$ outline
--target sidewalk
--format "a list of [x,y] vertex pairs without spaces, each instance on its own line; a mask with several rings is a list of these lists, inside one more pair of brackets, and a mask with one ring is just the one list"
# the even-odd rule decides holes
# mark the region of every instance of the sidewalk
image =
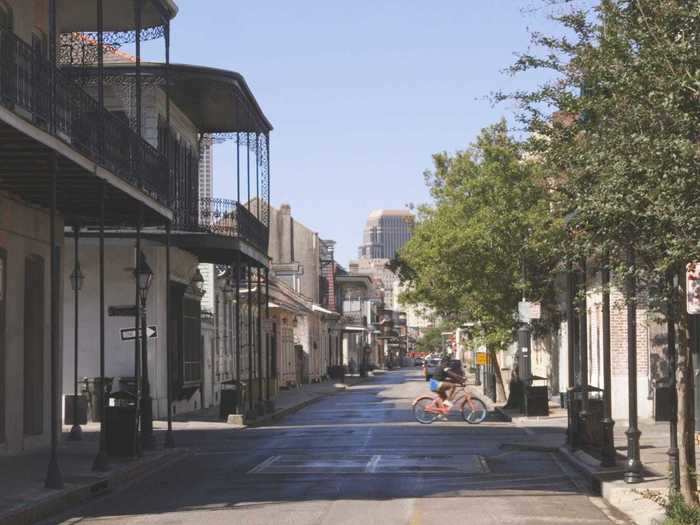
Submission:
[[[59,463],[63,476],[65,487],[61,490],[50,490],[43,488],[49,457],[49,450],[45,449],[12,456],[0,456],[0,525],[22,525],[34,523],[87,500],[124,486],[165,467],[189,455],[187,448],[161,449],[145,452],[141,459],[110,459],[110,470],[105,473],[92,472],[92,464],[98,449],[99,423],[90,423],[83,426],[83,440],[78,443],[66,440],[71,427],[64,426],[58,452]],[[370,379],[355,376],[346,376],[345,386],[329,381],[281,391],[275,399],[275,411],[253,421],[251,425],[267,424],[336,392]],[[218,419],[218,407],[179,416],[174,419],[173,428],[176,437],[178,430],[236,429],[236,427]],[[162,443],[162,436],[166,426],[165,421],[154,421],[157,442]]]
[[170,449],[145,452],[142,458],[129,460],[110,458],[110,471],[103,473],[92,471],[92,465],[98,449],[99,425],[93,424],[84,427],[83,440],[79,442],[66,441],[70,427],[65,427],[58,449],[58,459],[65,486],[63,490],[50,490],[43,487],[49,459],[49,450],[45,449],[12,456],[0,456],[0,525],[13,525],[34,523],[66,508],[132,482],[145,475],[157,471],[186,456],[188,451],[181,449]]
[[664,508],[644,494],[648,492],[665,496],[668,492],[668,477],[669,467],[667,451],[669,446],[669,424],[665,422],[656,423],[652,420],[640,420],[640,456],[644,471],[644,482],[637,484],[626,484],[623,479],[625,459],[627,451],[627,439],[625,434],[628,424],[626,420],[615,421],[614,440],[617,456],[617,466],[608,468],[601,467],[599,459],[581,450],[572,451],[565,443],[566,438],[567,416],[566,410],[550,405],[550,416],[525,418],[517,411],[503,410],[511,417],[514,424],[524,429],[528,436],[527,442],[508,444],[515,447],[534,448],[555,452],[577,470],[584,477],[591,492],[602,497],[630,517],[635,523],[647,525],[663,523],[665,517]]

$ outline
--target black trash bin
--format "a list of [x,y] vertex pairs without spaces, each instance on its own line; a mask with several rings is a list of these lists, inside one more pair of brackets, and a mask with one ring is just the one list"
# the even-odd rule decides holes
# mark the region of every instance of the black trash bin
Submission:
[[122,457],[133,457],[137,455],[136,439],[137,435],[137,423],[136,396],[129,392],[125,391],[117,391],[109,396],[109,405],[105,409],[106,452],[109,456]]
[[100,377],[86,378],[83,379],[83,395],[87,396],[90,420],[94,422],[100,422],[101,418],[102,408],[99,402],[99,390],[102,384],[104,389],[103,391],[105,396],[109,396],[112,388],[113,378],[109,377],[105,377],[104,380]]
[[230,380],[221,383],[221,398],[219,414],[220,419],[227,419],[230,414],[240,414],[241,401],[238,386],[236,380]]
[[137,394],[137,385],[135,377],[129,377],[123,376],[125,377],[119,377],[118,382],[120,391],[125,391],[135,395]]

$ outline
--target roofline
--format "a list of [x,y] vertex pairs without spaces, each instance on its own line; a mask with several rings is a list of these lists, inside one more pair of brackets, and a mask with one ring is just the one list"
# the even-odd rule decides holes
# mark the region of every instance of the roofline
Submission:
[[[176,64],[170,63],[170,74],[180,72],[194,74],[198,74],[204,76],[210,76],[212,80],[223,80],[232,81],[238,83],[245,96],[252,103],[253,107],[268,133],[274,129],[272,125],[265,115],[247,83],[244,77],[238,72],[205,66],[186,64]],[[105,69],[126,70],[135,70],[136,66],[133,62],[112,62],[104,64]],[[156,62],[141,62],[141,73],[148,73],[149,70],[154,71],[158,71],[165,68],[167,64]]]

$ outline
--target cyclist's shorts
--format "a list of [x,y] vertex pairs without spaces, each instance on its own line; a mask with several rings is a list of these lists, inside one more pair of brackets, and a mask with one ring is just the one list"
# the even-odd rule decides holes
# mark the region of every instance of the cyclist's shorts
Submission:
[[435,379],[431,378],[429,383],[429,387],[432,392],[437,392],[440,386],[440,382]]

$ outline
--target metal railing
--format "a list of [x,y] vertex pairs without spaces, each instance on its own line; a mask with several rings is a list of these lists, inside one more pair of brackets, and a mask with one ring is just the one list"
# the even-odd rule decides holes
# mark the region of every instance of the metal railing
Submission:
[[[0,104],[31,120],[33,124],[51,133],[120,178],[141,189],[147,194],[162,204],[169,205],[169,173],[166,158],[130,128],[129,123],[99,106],[98,102],[57,68],[53,67],[42,53],[20,39],[12,31],[0,30]],[[52,118],[52,99],[55,104]]]
[[209,233],[224,236],[241,238],[267,254],[268,244],[268,228],[261,222],[244,206],[234,200],[215,198],[204,198],[199,200],[197,207],[185,203],[177,202],[174,209],[175,219],[174,227],[179,230]]

